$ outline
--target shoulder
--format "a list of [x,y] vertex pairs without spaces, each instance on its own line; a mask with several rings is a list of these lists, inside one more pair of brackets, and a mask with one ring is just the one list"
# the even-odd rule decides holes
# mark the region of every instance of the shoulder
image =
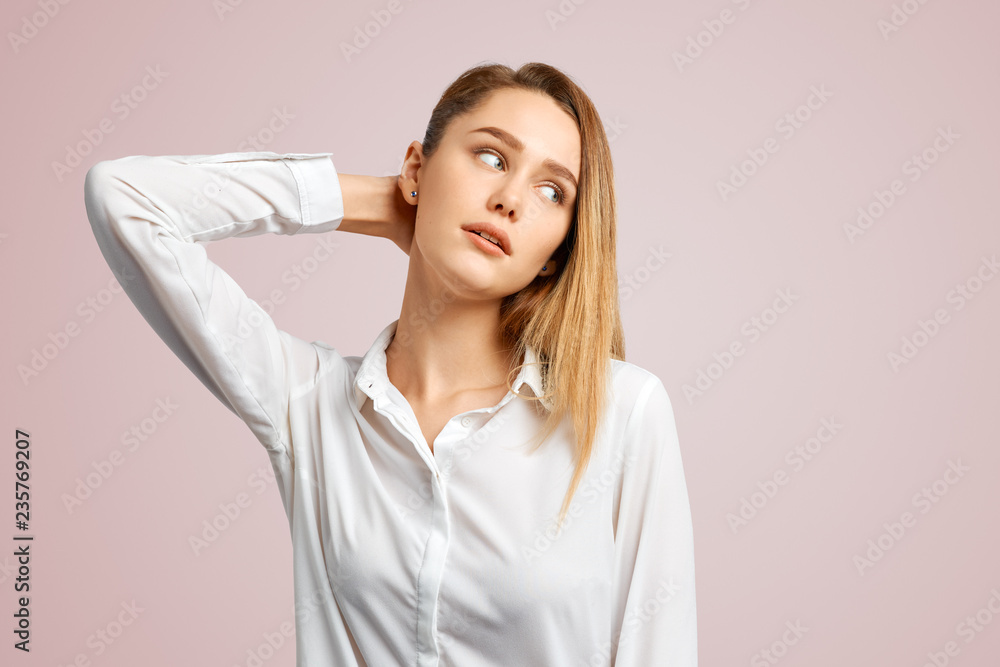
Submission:
[[345,357],[333,346],[318,340],[310,342],[299,340],[298,345],[302,350],[298,356],[312,358],[314,363],[306,364],[299,363],[293,367],[289,377],[291,389],[291,398],[300,398],[313,392],[321,386],[331,387],[346,386],[353,377],[361,361],[360,357]]
[[665,454],[678,448],[678,436],[673,405],[662,381],[655,373],[631,363],[612,359],[612,374],[610,403],[613,407],[616,438],[624,456],[630,460],[641,460],[650,465]]
[[627,408],[630,414],[637,408],[643,408],[651,401],[658,403],[660,407],[671,407],[670,400],[665,388],[659,376],[648,370],[629,362],[611,359],[610,380],[611,400],[618,409]]
[[[643,517],[653,516],[648,512],[659,512],[657,496],[663,489],[682,490],[684,482],[680,446],[673,408],[663,382],[655,373],[631,363],[612,359],[611,399],[616,417],[609,433],[608,448],[603,463],[616,473],[615,492],[612,509],[617,540],[629,530],[642,530]],[[633,527],[624,529],[622,517]]]

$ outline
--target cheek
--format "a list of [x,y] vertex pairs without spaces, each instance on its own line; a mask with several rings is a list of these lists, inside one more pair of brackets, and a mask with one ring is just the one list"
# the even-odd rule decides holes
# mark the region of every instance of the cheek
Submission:
[[[530,249],[524,253],[524,262],[526,272],[537,272],[552,256],[558,248],[565,235],[556,235],[550,234],[543,238],[529,239],[526,241],[531,244]],[[526,242],[522,241],[522,245]]]
[[556,222],[553,227],[556,231],[547,235],[545,242],[545,246],[547,251],[545,259],[547,260],[565,240],[571,227],[571,223],[561,220]]

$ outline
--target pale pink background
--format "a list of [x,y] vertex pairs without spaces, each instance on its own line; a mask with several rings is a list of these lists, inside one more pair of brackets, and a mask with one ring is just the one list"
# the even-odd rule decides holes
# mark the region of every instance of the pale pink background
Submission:
[[[0,607],[3,664],[68,665],[81,653],[98,666],[240,665],[292,615],[291,546],[277,487],[250,479],[269,464],[260,443],[173,356],[124,295],[106,292],[111,277],[85,216],[81,186],[88,165],[133,154],[227,153],[268,125],[275,106],[295,116],[264,148],[279,152],[331,152],[342,173],[392,174],[448,82],[482,60],[550,62],[572,74],[591,95],[611,131],[620,205],[618,273],[645,281],[622,305],[629,361],[658,374],[673,399],[693,511],[701,665],[748,665],[797,621],[808,630],[778,663],[790,665],[921,665],[952,640],[960,650],[948,663],[966,667],[995,665],[1000,653],[1000,617],[966,640],[956,627],[1000,592],[998,406],[1000,280],[991,280],[959,311],[946,295],[1000,249],[996,196],[998,185],[998,5],[988,1],[896,3],[918,11],[886,39],[877,24],[893,14],[893,1],[808,2],[561,2],[567,20],[549,24],[560,2],[410,2],[349,63],[339,47],[389,2],[344,3],[243,1],[221,17],[212,1],[69,2],[16,52],[7,36],[3,58],[5,219],[0,225],[3,302],[3,448]],[[287,299],[274,313],[279,326],[304,339],[328,341],[345,354],[362,354],[399,311],[407,258],[383,239],[341,234],[335,255],[295,291],[280,276],[314,250],[316,237],[260,237],[216,243],[209,252],[255,299],[281,288]],[[32,432],[32,653],[13,651],[13,429]],[[951,318],[910,363],[893,372],[886,357],[941,307]],[[853,245],[842,228],[897,177],[907,190]],[[715,184],[771,136],[780,149],[724,203]],[[241,492],[253,499],[237,520],[197,557],[187,541]],[[879,561],[861,575],[852,560],[907,510],[918,519]],[[125,460],[80,507],[68,513],[61,498],[117,448]],[[115,129],[60,183],[51,165],[107,117]],[[703,395],[689,402],[683,389],[735,340],[747,350]],[[25,385],[16,369],[72,322],[81,330],[45,369]],[[736,19],[681,72],[672,56],[726,8]],[[167,397],[180,407],[136,450],[129,453],[119,438]],[[779,470],[789,481],[735,534],[726,518]],[[931,146],[939,127],[961,136],[916,183],[902,171],[905,160]],[[970,470],[924,515],[910,499],[958,459]],[[844,425],[835,438],[797,472],[784,455],[816,433],[824,416]],[[769,306],[780,288],[799,298],[756,343],[741,332],[742,324]],[[776,131],[775,121],[807,101],[811,85],[833,94],[790,139]],[[88,639],[134,600],[144,611],[101,655]],[[125,119],[111,105],[141,82],[148,65],[168,74]],[[20,32],[40,4],[19,0],[3,4],[3,32]],[[294,665],[294,642],[288,637],[265,666]],[[114,297],[89,323],[77,305],[102,295]],[[660,246],[673,256],[656,272],[639,269]]]

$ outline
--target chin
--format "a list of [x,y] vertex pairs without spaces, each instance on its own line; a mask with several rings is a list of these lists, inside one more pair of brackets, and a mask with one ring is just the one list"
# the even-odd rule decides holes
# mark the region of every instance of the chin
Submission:
[[502,284],[498,280],[498,272],[493,268],[477,262],[462,262],[460,266],[453,267],[448,273],[449,278],[446,282],[454,295],[463,297],[483,299],[488,298],[500,299],[512,292],[511,286]]

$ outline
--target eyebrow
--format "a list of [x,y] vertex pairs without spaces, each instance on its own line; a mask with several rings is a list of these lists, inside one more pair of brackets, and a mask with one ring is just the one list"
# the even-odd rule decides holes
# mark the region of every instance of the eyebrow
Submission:
[[[515,136],[504,130],[496,127],[489,126],[470,131],[490,134],[513,149],[519,152],[523,152],[525,148],[524,143]],[[574,190],[579,190],[576,178],[570,170],[558,162],[550,158],[546,158],[543,162],[543,165],[557,175],[563,178],[573,185]]]

